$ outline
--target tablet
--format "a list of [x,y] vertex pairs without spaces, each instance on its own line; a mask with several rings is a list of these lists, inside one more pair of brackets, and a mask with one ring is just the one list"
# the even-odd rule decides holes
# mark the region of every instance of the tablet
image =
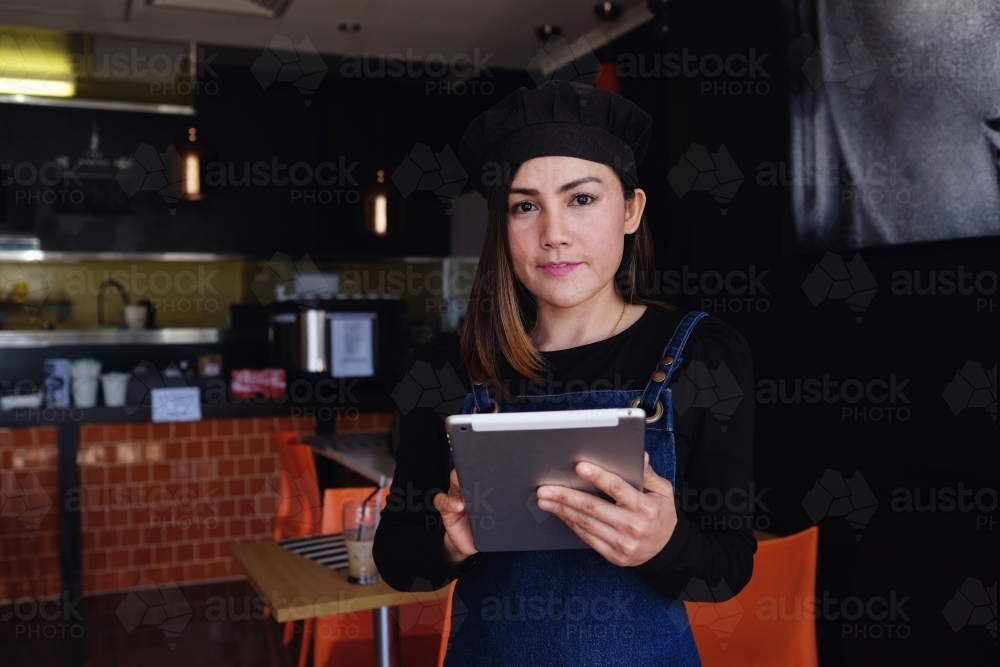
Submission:
[[446,418],[445,424],[455,466],[466,502],[466,511],[477,550],[484,552],[591,548],[558,517],[538,507],[536,491],[543,484],[562,485],[585,491],[609,501],[614,501],[575,473],[576,464],[585,460],[617,474],[641,492],[644,466],[645,411],[640,408],[603,409],[471,414],[453,415]]

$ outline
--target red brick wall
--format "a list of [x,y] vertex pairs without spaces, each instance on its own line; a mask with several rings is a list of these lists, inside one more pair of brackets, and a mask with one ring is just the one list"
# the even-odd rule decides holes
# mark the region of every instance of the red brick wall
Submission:
[[231,544],[271,537],[271,517],[254,509],[254,496],[266,490],[267,477],[276,471],[278,456],[270,436],[276,430],[306,433],[314,431],[314,420],[286,417],[215,420],[166,424],[120,424],[81,426],[78,459],[81,475],[80,497],[84,593],[132,589],[143,577],[158,584],[202,581],[241,574],[228,553]]
[[0,429],[0,536],[0,602],[25,597],[43,597],[58,594],[61,586],[58,536],[59,514],[58,510],[57,433],[54,427]]
[[[157,584],[194,582],[241,575],[228,553],[232,543],[271,538],[278,457],[270,434],[276,431],[315,432],[312,417],[269,417],[161,424],[142,423],[82,425],[79,430],[80,489],[70,494],[68,509],[80,512],[84,594],[132,589],[143,577]],[[54,427],[0,429],[0,470],[3,474],[0,525],[0,601],[26,597],[42,597],[60,594],[58,523],[57,435]],[[336,428],[339,433],[386,431],[391,427],[391,413],[366,413],[338,420]]]
[[335,426],[337,434],[363,433],[384,432],[391,430],[393,413],[369,412],[371,413],[361,413],[352,418],[342,414],[338,414]]

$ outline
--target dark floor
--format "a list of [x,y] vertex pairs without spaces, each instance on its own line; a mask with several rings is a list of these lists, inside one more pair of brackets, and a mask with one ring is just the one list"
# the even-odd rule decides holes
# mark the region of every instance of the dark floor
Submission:
[[297,663],[299,637],[286,647],[281,644],[283,627],[269,617],[245,579],[207,584],[155,589],[137,594],[123,593],[83,597],[76,606],[66,605],[61,601],[26,602],[0,607],[0,665],[40,667],[59,666],[197,667],[203,665],[242,667],[270,666],[289,667]]

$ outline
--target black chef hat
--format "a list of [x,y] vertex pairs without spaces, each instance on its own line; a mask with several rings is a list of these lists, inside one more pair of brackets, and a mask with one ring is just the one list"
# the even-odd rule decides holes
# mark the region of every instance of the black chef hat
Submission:
[[520,88],[474,119],[462,137],[459,149],[459,157],[474,186],[485,198],[506,170],[529,159],[546,156],[569,156],[605,164],[613,168],[634,188],[637,184],[636,166],[644,157],[650,137],[652,120],[649,114],[615,93],[568,81],[552,80],[535,89]]

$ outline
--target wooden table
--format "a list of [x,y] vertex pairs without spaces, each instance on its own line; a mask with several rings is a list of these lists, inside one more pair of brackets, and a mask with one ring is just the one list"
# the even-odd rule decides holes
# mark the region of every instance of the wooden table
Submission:
[[390,667],[398,664],[398,624],[390,620],[390,608],[415,602],[440,601],[448,597],[448,587],[428,592],[399,592],[381,581],[375,584],[363,585],[348,583],[346,573],[321,565],[282,547],[273,541],[236,544],[231,549],[231,554],[255,590],[265,601],[278,622],[285,622],[341,613],[373,610],[375,664],[379,667]]

